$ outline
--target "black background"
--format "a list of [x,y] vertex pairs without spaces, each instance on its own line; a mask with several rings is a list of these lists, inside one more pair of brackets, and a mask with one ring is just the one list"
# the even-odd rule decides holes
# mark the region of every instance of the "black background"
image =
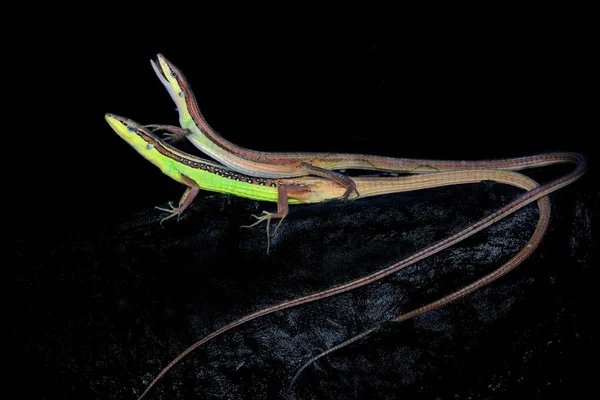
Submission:
[[[586,26],[573,23],[541,28],[498,27],[485,33],[456,28],[441,32],[415,31],[396,44],[278,41],[276,33],[268,40],[221,42],[206,40],[199,34],[193,44],[175,39],[159,42],[123,32],[140,28],[134,23],[110,20],[99,26],[47,31],[7,60],[8,69],[23,67],[24,75],[7,75],[8,86],[18,85],[7,99],[17,105],[8,151],[15,161],[7,163],[7,227],[16,241],[16,260],[9,275],[8,305],[17,356],[18,388],[34,398],[133,398],[153,374],[201,334],[184,337],[175,349],[164,346],[154,351],[155,364],[145,365],[146,350],[135,350],[110,369],[89,352],[61,345],[94,331],[94,324],[80,326],[88,286],[90,296],[102,296],[105,286],[97,293],[93,283],[113,280],[114,270],[102,278],[102,268],[87,276],[86,268],[107,255],[84,248],[97,240],[113,240],[125,224],[152,219],[153,230],[159,223],[152,207],[180,198],[182,188],[136,154],[104,122],[104,112],[122,115],[143,123],[178,123],[173,104],[148,62],[159,51],[182,70],[191,83],[205,117],[216,130],[233,142],[252,149],[271,151],[322,151],[355,152],[413,158],[476,159],[520,156],[548,151],[572,151],[584,153],[592,166],[577,188],[588,194],[588,206],[598,203],[594,166],[597,134],[593,55]],[[427,380],[403,393],[421,394],[423,398],[518,398],[523,387],[513,381],[494,393],[485,377],[480,383],[439,386],[439,390],[427,386]],[[573,356],[569,371],[547,379],[562,392],[594,384],[580,377],[579,358]],[[585,268],[589,284],[575,305],[586,304],[577,314],[582,319],[591,308],[594,272]],[[178,261],[147,261],[144,273],[152,280],[173,278],[160,268]],[[267,264],[266,276],[276,263],[294,263],[281,254],[273,262],[249,257],[241,275]],[[244,257],[235,246],[217,249],[213,268]],[[353,398],[359,394],[324,389],[312,391],[309,382],[305,398]],[[209,391],[175,395],[180,388],[174,383],[154,398],[220,397]],[[253,298],[231,295],[232,308],[243,302],[245,312],[257,309]],[[261,203],[257,209],[243,209],[232,225],[218,228],[233,231],[252,212],[266,207]],[[254,388],[247,398],[278,398],[281,392]],[[184,328],[174,326],[155,340],[166,341]],[[552,389],[532,391],[523,398],[547,398]],[[562,358],[552,358],[542,370],[560,370]],[[220,206],[210,209],[210,215],[221,213],[230,205],[217,195]],[[295,370],[288,364],[286,374],[273,378],[283,386]],[[571,233],[565,221],[554,235],[555,241]],[[596,344],[594,331],[581,328],[587,344]],[[226,391],[223,398],[241,398],[246,386],[239,384],[236,396]],[[92,335],[88,346],[102,348],[103,340]],[[120,294],[103,305],[116,307],[124,289],[118,288]],[[196,383],[192,370],[187,368],[187,385]],[[262,299],[262,306],[291,295]],[[214,329],[230,319],[225,317],[210,324]],[[597,230],[597,210],[589,209],[591,217]],[[7,241],[6,254],[14,253],[13,241]],[[215,290],[214,297],[230,295],[225,289]],[[538,298],[524,307],[534,313]],[[317,370],[307,382],[324,379]],[[72,286],[59,283],[67,276],[73,277]],[[234,213],[248,203],[234,201]],[[144,294],[161,286],[156,284],[142,288]],[[181,148],[198,155],[197,150],[184,143]],[[293,362],[306,361],[307,353],[301,353]],[[351,361],[361,350],[345,353]],[[305,218],[312,213],[306,208],[297,218]],[[162,308],[158,293],[151,303]],[[86,262],[78,263],[78,254],[87,254]],[[102,354],[121,353],[120,349],[103,350]],[[168,306],[178,316],[177,302]],[[196,301],[190,297],[180,301],[187,305]],[[540,173],[541,181],[556,176]],[[579,343],[575,355],[585,354]],[[321,281],[315,288],[331,286]],[[534,387],[544,379],[532,379]],[[218,343],[210,351],[218,353]]]

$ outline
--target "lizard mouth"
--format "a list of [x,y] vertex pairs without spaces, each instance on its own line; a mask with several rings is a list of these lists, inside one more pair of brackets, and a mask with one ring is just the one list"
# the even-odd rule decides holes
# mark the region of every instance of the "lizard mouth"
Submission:
[[[179,103],[180,97],[176,91],[175,87],[171,83],[167,78],[163,65],[166,64],[166,69],[170,69],[169,63],[164,58],[161,54],[157,54],[157,58],[156,61],[151,59],[150,61],[155,73],[167,91],[174,102],[179,108]],[[178,112],[182,111],[178,108],[177,108]]]
[[170,85],[166,77],[166,76],[159,65],[161,61],[157,60],[158,61],[150,60],[152,67],[160,81],[166,86]]

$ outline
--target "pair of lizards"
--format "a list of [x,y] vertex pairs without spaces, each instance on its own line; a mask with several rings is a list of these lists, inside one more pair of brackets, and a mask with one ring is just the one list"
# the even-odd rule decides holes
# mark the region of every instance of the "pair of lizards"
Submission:
[[[223,138],[213,131],[201,114],[195,98],[183,74],[162,55],[158,55],[157,62],[151,61],[154,70],[178,107],[180,127],[161,125],[142,126],[131,120],[111,114],[106,114],[106,120],[116,133],[147,159],[169,176],[188,187],[177,206],[162,210],[171,213],[167,218],[180,215],[189,206],[200,189],[214,191],[259,200],[277,202],[277,213],[263,212],[263,216],[255,216],[257,223],[275,218],[283,220],[289,211],[288,204],[316,203],[334,199],[357,198],[433,187],[492,180],[526,189],[525,193],[499,210],[473,224],[456,234],[437,242],[401,261],[370,275],[327,290],[278,304],[245,316],[215,331],[193,344],[166,366],[146,388],[139,398],[143,398],[153,385],[176,363],[200,345],[229,330],[251,320],[273,312],[335,295],[373,282],[440,251],[481,230],[537,199],[540,212],[536,230],[525,247],[510,260],[493,272],[462,288],[436,301],[395,318],[395,321],[402,321],[443,305],[476,290],[498,278],[514,268],[530,255],[540,242],[549,223],[550,207],[548,194],[577,180],[586,170],[585,158],[576,153],[550,153],[510,159],[478,161],[447,161],[407,159],[351,154],[293,153],[266,153],[241,148]],[[533,167],[572,162],[577,166],[572,172],[542,186],[531,179],[514,171]],[[159,138],[147,128],[168,130],[175,137],[185,137],[204,152],[225,165],[215,163],[184,153]],[[350,168],[410,173],[404,177],[358,177],[351,179],[333,170]],[[320,357],[370,334],[375,327],[310,359],[298,372],[292,380],[292,384],[302,370]]]

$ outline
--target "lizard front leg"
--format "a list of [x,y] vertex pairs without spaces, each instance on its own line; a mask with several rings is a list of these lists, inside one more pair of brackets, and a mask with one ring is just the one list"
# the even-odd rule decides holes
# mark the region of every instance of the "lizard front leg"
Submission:
[[164,221],[169,219],[177,215],[178,221],[180,216],[183,212],[192,202],[199,192],[200,188],[196,182],[183,174],[181,174],[182,182],[188,187],[180,199],[178,207],[174,207],[169,201],[170,208],[155,207],[156,209],[170,213],[171,214],[161,220],[160,223],[162,225]]
[[166,140],[171,142],[175,142],[182,139],[191,134],[191,130],[183,128],[177,126],[167,125],[149,124],[151,125],[145,125],[144,128],[150,128],[151,131],[154,132],[158,130],[163,130],[169,132],[164,136],[166,136]]

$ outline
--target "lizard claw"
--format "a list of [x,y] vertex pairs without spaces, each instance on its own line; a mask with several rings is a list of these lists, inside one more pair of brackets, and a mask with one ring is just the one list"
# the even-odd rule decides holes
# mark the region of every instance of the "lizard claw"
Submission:
[[[257,220],[257,221],[249,225],[243,225],[239,228],[250,228],[264,221],[268,222],[266,225],[267,243],[267,254],[269,254],[270,246],[270,240],[276,233],[284,218],[279,217],[275,214],[267,211],[263,211],[261,216],[257,215],[250,215]],[[270,224],[272,217],[281,218],[275,229],[272,235],[270,233]]]
[[181,207],[174,207],[171,201],[168,204],[170,208],[164,208],[156,206],[154,208],[168,213],[171,214],[161,219],[160,224],[162,227],[164,221],[174,217],[175,216],[177,216],[177,221],[179,221],[182,212],[180,208]]
[[151,130],[149,131],[151,132],[155,132],[161,129],[161,126],[159,125],[155,125],[149,124],[151,125],[144,125],[143,128]]
[[168,132],[164,134],[165,140],[166,141],[170,143],[176,143],[180,141],[183,137],[177,134]]

